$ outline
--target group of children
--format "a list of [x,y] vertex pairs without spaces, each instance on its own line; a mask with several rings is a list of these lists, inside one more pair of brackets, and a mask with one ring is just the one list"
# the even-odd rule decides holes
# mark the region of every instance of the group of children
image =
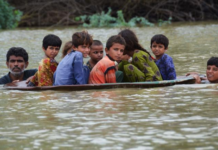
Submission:
[[[169,41],[167,37],[161,34],[156,35],[152,38],[150,47],[156,58],[153,58],[150,53],[139,44],[138,39],[133,31],[129,29],[125,29],[116,35],[112,36],[107,40],[105,50],[105,56],[103,56],[103,44],[98,40],[93,40],[91,35],[87,31],[77,32],[72,35],[72,40],[66,43],[62,52],[62,59],[59,64],[54,60],[60,50],[62,43],[61,39],[57,35],[50,34],[44,37],[42,47],[45,54],[45,58],[41,60],[38,70],[30,80],[27,86],[41,86],[64,85],[87,84],[100,84],[105,83],[128,82],[158,81],[165,80],[171,80],[176,79],[176,74],[172,58],[164,52],[168,49]],[[85,65],[83,59],[89,56],[90,59]]]

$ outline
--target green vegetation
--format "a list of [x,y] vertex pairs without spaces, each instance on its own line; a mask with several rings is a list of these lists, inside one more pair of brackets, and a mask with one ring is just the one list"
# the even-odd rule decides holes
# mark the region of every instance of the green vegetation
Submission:
[[173,17],[169,17],[169,19],[165,21],[161,19],[158,20],[158,25],[161,26],[171,24],[172,18]]
[[18,10],[15,10],[14,7],[10,6],[7,1],[3,0],[0,0],[0,29],[9,29],[14,28],[18,26],[18,22],[21,20],[22,12]]
[[[218,0],[125,0],[121,1],[113,0],[108,1],[104,0],[51,0],[42,0],[38,1],[30,0],[3,0],[8,1],[10,5],[15,6],[15,8],[21,10],[24,14],[20,22],[19,21],[19,26],[27,27],[48,26],[62,26],[81,25],[91,27],[91,26],[95,27],[110,26],[108,27],[119,26],[151,26],[150,22],[154,23],[155,25],[160,26],[166,25],[172,22],[182,22],[186,21],[190,22],[212,20],[218,20]],[[5,8],[0,3],[0,12],[2,11],[1,7]],[[108,10],[109,7],[112,10]],[[78,16],[83,16],[81,18]]]
[[[78,17],[75,18],[76,21],[80,21],[84,24],[81,26],[86,27],[120,27],[125,26],[129,27],[140,26],[154,26],[154,24],[150,22],[143,17],[137,17],[137,16],[131,19],[127,22],[126,21],[124,18],[124,16],[122,10],[117,11],[117,17],[112,17],[111,14],[112,11],[110,7],[108,11],[106,14],[103,10],[100,14],[94,14],[89,16],[85,15]],[[161,26],[164,22],[160,24]],[[87,23],[88,22],[90,23]]]

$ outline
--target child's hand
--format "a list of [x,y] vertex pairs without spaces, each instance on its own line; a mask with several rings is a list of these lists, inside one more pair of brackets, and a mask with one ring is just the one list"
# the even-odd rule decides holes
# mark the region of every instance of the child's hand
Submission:
[[12,81],[13,84],[17,84],[15,83],[20,82],[20,80],[16,80]]
[[191,77],[195,78],[195,83],[197,84],[201,83],[202,78],[201,80],[201,78],[197,72],[190,72],[185,75],[187,76],[193,76]]
[[195,83],[197,84],[201,83],[201,79],[199,75],[193,74],[194,75],[190,75],[195,78]]
[[127,60],[127,62],[130,58],[130,56],[126,54],[122,56],[121,59],[122,60]]
[[190,72],[186,74],[186,76],[193,75],[199,75],[199,73],[195,72]]
[[31,77],[30,77],[26,80],[26,84],[28,84],[33,77],[32,75]]

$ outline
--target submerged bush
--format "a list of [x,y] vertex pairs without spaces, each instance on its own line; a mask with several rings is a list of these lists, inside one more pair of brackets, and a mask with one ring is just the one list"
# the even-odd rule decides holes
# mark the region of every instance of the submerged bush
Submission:
[[161,26],[171,24],[172,18],[173,17],[169,17],[168,20],[165,21],[161,19],[158,20],[158,25]]
[[[111,10],[110,8],[106,14],[103,10],[100,14],[94,14],[90,16],[85,15],[81,16],[78,18],[76,19],[79,20],[80,20],[80,18],[83,23],[83,27],[108,27],[115,26],[116,20],[116,18],[111,16],[110,13],[111,15]],[[89,23],[88,25],[86,22],[87,20]]]
[[9,29],[14,28],[18,26],[18,22],[21,20],[22,12],[18,10],[15,10],[14,7],[10,6],[7,1],[3,0],[0,0],[0,29]]
[[75,18],[76,21],[82,21],[83,25],[81,26],[86,27],[116,27],[127,26],[131,27],[138,26],[154,26],[154,24],[150,22],[146,19],[143,17],[137,17],[137,16],[131,19],[127,22],[126,21],[123,14],[122,10],[117,11],[117,17],[112,17],[111,14],[112,11],[110,7],[108,11],[106,14],[103,10],[100,14],[95,14],[88,16],[89,15],[85,15],[78,17]]

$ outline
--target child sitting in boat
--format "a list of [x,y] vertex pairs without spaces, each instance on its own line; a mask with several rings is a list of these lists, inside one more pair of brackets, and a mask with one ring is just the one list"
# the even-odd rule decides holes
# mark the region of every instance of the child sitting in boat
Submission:
[[95,65],[90,74],[89,81],[90,84],[112,83],[121,82],[117,80],[120,79],[122,82],[122,72],[116,72],[117,70],[115,64],[116,66],[116,61],[120,61],[124,51],[126,43],[124,39],[119,35],[114,35],[109,38],[106,44],[105,53],[106,51],[106,56],[103,58]]
[[70,54],[70,52],[72,49],[72,41],[67,41],[69,42],[66,42],[62,50],[62,58],[64,58],[69,52]]
[[89,69],[84,69],[83,64],[83,57],[87,57],[90,50],[90,46],[92,45],[92,36],[85,31],[81,31],[83,32],[77,32],[72,35],[72,49],[61,61],[58,66],[54,76],[54,84],[52,85],[67,85],[86,84],[88,81],[89,73]]
[[87,60],[86,67],[87,65],[90,70],[91,71],[92,69],[97,63],[99,61],[103,58],[103,43],[102,45],[101,41],[97,40],[93,40],[93,42],[90,48],[89,57],[90,55],[90,59],[88,62]]
[[153,59],[149,52],[141,46],[138,42],[138,40],[134,32],[128,29],[124,29],[126,30],[122,30],[119,34],[120,35],[125,39],[126,43],[125,51],[124,52],[124,56],[127,55],[131,57],[132,57],[132,62],[130,62],[128,61],[129,57],[123,57],[122,61],[119,64],[119,70],[123,71],[124,75],[124,82],[134,82],[153,81],[161,81],[162,79],[160,72]]
[[193,76],[196,80],[195,79],[195,83],[218,83],[218,57],[211,57],[207,62],[206,76],[207,76],[206,78],[201,76],[202,75],[198,75],[200,74],[196,72],[191,72],[187,74],[187,76],[189,75]]
[[163,80],[172,80],[176,79],[176,72],[174,66],[173,60],[169,55],[165,54],[165,53],[168,48],[169,41],[167,37],[166,36],[161,34],[156,34],[158,35],[153,36],[151,40],[151,44],[150,46],[153,53],[156,57],[156,58],[155,62],[159,69]]
[[61,39],[57,36],[52,34],[48,34],[50,35],[45,36],[42,43],[42,48],[45,54],[45,58],[40,61],[39,65],[38,70],[32,78],[28,84],[28,86],[52,86],[53,82],[53,75],[56,69],[58,64],[55,59],[55,58],[58,54],[62,43]]

